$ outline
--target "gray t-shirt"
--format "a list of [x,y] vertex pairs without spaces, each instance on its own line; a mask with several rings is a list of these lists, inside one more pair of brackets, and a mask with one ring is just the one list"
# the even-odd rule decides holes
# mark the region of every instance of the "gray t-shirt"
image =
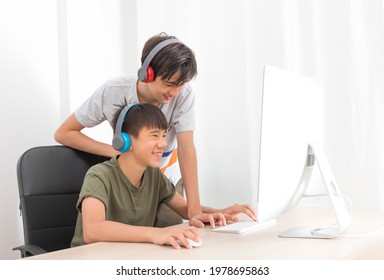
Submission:
[[[78,121],[85,127],[93,127],[105,121],[109,122],[111,126],[116,112],[120,110],[125,106],[139,102],[137,94],[137,77],[132,77],[126,78],[123,77],[114,79],[108,81],[98,88],[91,97],[82,104],[74,113]],[[175,184],[180,178],[180,172],[178,166],[178,162],[175,160],[177,153],[176,133],[188,131],[193,131],[195,128],[195,114],[194,110],[195,96],[190,84],[186,83],[179,95],[168,103],[164,104],[160,107],[162,111],[165,115],[168,122],[167,141],[167,147],[163,155],[160,167],[166,176]]]
[[85,197],[93,197],[99,199],[105,205],[105,210],[106,220],[114,221],[131,225],[142,226],[154,226],[158,206],[162,203],[167,201],[173,197],[175,193],[175,188],[158,168],[147,168],[144,173],[142,183],[140,188],[135,187],[128,179],[120,168],[115,157],[108,161],[94,166],[90,168],[85,177],[84,181],[77,204],[77,208],[79,212],[74,236],[70,246],[76,246],[85,244],[83,238],[81,206]]

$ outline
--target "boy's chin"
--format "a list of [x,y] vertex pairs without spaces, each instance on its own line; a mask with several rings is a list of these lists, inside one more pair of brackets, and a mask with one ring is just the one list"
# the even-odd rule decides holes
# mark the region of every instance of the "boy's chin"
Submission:
[[153,162],[149,164],[149,167],[154,168],[159,168],[160,164],[160,162]]

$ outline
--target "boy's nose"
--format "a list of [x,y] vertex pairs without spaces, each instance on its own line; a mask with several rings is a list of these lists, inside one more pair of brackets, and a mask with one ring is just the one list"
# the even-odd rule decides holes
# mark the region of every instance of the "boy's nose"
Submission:
[[172,89],[170,93],[173,97],[177,97],[182,90],[182,86],[175,86],[177,87],[172,87]]
[[162,139],[160,140],[159,140],[158,144],[159,148],[165,149],[166,147],[166,139]]

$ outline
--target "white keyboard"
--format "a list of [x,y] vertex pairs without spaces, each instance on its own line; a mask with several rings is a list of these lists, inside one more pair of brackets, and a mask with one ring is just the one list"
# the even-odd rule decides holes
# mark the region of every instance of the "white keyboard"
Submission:
[[265,222],[244,221],[242,221],[231,224],[213,229],[211,230],[215,232],[232,233],[242,233],[250,231],[255,231],[263,229],[272,226],[276,224],[276,219],[272,219]]

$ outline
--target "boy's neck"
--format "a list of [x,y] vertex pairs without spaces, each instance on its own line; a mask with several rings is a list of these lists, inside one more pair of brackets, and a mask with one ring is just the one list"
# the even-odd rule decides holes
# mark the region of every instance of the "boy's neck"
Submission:
[[148,103],[156,106],[160,106],[160,104],[154,99],[150,98],[150,95],[146,93],[148,89],[147,90],[148,85],[146,83],[139,81],[137,83],[137,96],[140,104]]
[[129,181],[136,187],[141,187],[142,179],[144,172],[146,168],[136,163],[130,158],[128,154],[124,153],[117,158],[117,161],[120,168]]

